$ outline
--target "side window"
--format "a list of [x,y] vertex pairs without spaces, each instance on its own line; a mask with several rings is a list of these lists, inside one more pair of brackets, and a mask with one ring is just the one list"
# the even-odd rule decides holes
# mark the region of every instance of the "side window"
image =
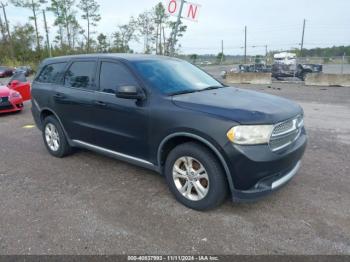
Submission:
[[132,74],[122,65],[117,63],[109,62],[102,62],[101,64],[100,77],[100,90],[103,92],[110,93],[114,94],[117,87],[122,86],[127,86],[129,85],[136,86],[138,85],[136,80]]
[[53,64],[50,64],[45,66],[36,80],[37,82],[46,83],[58,83],[60,80],[63,74],[63,71],[66,65],[66,63],[57,63]]
[[69,69],[67,71],[65,75],[65,85],[69,87],[80,88],[90,89],[94,89],[94,83],[95,69],[95,65],[96,63],[92,61],[80,61],[78,62],[73,62]]

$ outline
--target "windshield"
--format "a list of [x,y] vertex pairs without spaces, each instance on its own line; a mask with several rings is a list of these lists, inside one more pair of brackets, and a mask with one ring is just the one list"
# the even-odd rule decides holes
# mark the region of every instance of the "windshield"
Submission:
[[193,65],[187,62],[179,60],[172,60],[151,60],[134,62],[134,65],[139,74],[153,87],[157,89],[163,93],[168,95],[199,91],[210,88],[217,87],[223,87],[223,85],[212,77]]
[[18,81],[23,83],[27,82],[27,80],[24,73],[22,72],[18,72],[16,73],[15,73],[12,77],[9,82],[10,83],[14,80],[18,80]]

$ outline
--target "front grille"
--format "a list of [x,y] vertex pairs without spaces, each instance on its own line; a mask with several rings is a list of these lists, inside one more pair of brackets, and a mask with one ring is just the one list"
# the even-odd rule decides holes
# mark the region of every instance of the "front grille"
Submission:
[[277,151],[282,149],[293,143],[299,136],[301,132],[301,130],[303,126],[303,117],[304,116],[300,115],[296,117],[296,118],[282,122],[283,123],[276,124],[273,130],[270,140],[269,145],[271,150],[273,151]]
[[9,101],[9,98],[7,97],[0,97],[0,104],[5,103]]
[[8,97],[1,97],[0,100],[0,110],[8,110],[13,109],[13,107],[11,103],[9,101]]
[[284,133],[288,133],[290,129],[291,130],[292,130],[294,126],[294,122],[292,121],[289,121],[281,123],[277,125],[276,125],[273,131],[272,136],[276,136],[280,135]]

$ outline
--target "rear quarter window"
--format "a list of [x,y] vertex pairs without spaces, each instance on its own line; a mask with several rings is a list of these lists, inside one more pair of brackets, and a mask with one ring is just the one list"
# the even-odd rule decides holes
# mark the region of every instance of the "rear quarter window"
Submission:
[[37,82],[44,83],[59,83],[62,79],[62,75],[63,77],[65,67],[67,63],[63,62],[61,63],[55,63],[44,66],[44,67],[36,79]]

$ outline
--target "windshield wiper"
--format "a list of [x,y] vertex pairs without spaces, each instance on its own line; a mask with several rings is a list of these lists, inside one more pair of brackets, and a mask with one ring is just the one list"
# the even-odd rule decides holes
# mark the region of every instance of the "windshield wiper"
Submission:
[[217,89],[225,87],[223,86],[210,86],[208,87],[207,87],[203,89],[198,90],[199,92],[204,91]]
[[169,96],[171,96],[185,94],[197,92],[200,90],[182,90],[180,91],[174,92],[169,94]]
[[204,91],[217,89],[222,88],[225,86],[210,86],[202,89],[188,90],[183,90],[176,92],[171,93],[169,94],[170,96],[177,95],[192,93]]

